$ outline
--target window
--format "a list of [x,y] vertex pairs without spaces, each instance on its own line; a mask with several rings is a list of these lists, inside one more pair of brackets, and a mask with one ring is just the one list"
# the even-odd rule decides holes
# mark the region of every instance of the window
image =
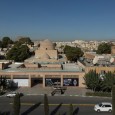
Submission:
[[105,105],[105,107],[111,107],[111,105]]

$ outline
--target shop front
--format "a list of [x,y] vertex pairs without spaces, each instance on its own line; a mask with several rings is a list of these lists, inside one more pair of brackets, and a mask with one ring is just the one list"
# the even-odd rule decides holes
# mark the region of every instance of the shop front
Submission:
[[61,79],[59,78],[45,78],[45,86],[54,86],[62,84],[61,83]]
[[61,85],[61,76],[57,75],[46,75],[45,78],[45,85],[46,87],[49,86]]
[[63,79],[63,86],[79,86],[79,81],[78,76],[72,75],[74,76],[69,75],[68,76],[64,76]]

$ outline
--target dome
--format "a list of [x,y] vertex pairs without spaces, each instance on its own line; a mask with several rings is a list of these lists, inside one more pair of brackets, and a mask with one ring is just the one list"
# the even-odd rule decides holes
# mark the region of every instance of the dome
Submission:
[[50,59],[50,56],[46,53],[44,54],[43,54],[41,58],[44,59]]
[[49,50],[54,50],[54,45],[50,40],[46,39],[46,40],[40,42],[40,49]]

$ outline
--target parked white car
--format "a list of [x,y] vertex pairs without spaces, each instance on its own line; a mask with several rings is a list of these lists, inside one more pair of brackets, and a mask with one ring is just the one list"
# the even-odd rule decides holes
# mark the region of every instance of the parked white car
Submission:
[[13,92],[6,95],[6,97],[12,98],[10,97],[15,97],[16,94],[19,93],[20,96],[23,96],[23,93],[16,92]]
[[94,110],[98,112],[103,111],[112,112],[112,104],[108,102],[103,102],[99,104],[97,104],[94,106]]
[[6,97],[10,97],[8,98],[13,97],[16,95],[16,92],[13,92],[6,95]]

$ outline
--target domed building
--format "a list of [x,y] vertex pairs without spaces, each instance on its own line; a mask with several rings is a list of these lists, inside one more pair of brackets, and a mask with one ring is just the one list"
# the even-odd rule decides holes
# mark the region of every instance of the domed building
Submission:
[[35,58],[40,59],[47,59],[45,60],[52,59],[58,59],[58,55],[57,50],[56,51],[54,45],[51,41],[47,39],[45,40],[40,42],[40,48],[39,49],[35,51]]
[[35,56],[29,58],[25,60],[25,62],[30,63],[42,63],[40,64],[45,63],[46,64],[47,63],[51,63],[49,64],[54,63],[52,64],[57,63],[63,63],[67,61],[67,59],[65,55],[63,54],[60,58],[60,54],[58,54],[58,52],[55,48],[55,44],[50,41],[50,40],[47,39],[39,42],[39,46],[38,49],[35,50]]
[[46,52],[44,55],[43,53],[42,59],[50,59],[50,57]]
[[50,40],[46,39],[46,40],[40,42],[40,50],[55,50],[54,45]]

